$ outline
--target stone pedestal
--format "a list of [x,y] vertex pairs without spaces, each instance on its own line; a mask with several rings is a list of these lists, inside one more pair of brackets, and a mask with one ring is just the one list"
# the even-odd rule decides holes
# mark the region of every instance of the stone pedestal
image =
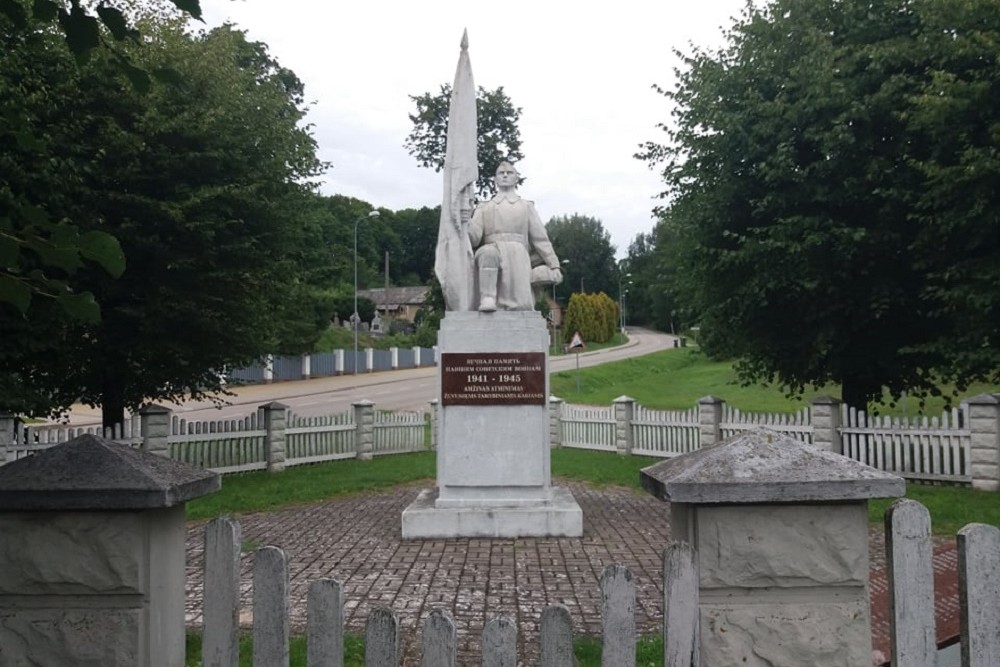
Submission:
[[86,435],[0,468],[0,665],[91,665],[105,667],[177,667],[184,664],[185,626],[185,501],[219,489],[219,475],[90,435]]
[[[451,311],[445,316],[439,333],[440,375],[452,372],[458,367],[448,364],[449,355],[460,355],[469,361],[461,387],[448,379],[441,382],[452,389],[441,391],[438,428],[437,488],[425,490],[402,514],[403,538],[582,536],[582,512],[569,491],[551,486],[548,395],[548,335],[544,319],[535,311],[479,313]],[[538,369],[503,360],[506,354],[512,359],[539,359]]]
[[905,481],[826,450],[821,450],[770,431],[760,430],[643,469],[642,484],[649,492],[671,503],[673,539],[695,547],[699,575],[700,665],[745,665],[752,667],[775,665],[809,665],[813,667],[872,664],[868,580],[869,572],[867,499],[904,495]]

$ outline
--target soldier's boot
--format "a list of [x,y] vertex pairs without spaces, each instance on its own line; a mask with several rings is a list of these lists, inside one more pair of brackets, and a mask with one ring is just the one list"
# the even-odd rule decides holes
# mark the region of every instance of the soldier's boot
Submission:
[[492,312],[497,310],[496,299],[498,275],[498,269],[494,268],[479,268],[480,303],[479,311],[484,312]]

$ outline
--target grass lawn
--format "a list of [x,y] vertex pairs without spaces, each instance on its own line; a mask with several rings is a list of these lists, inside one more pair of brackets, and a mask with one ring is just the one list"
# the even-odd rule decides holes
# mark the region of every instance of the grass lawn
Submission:
[[[745,411],[780,412],[793,412],[807,406],[812,398],[822,395],[840,396],[839,387],[834,385],[805,392],[800,399],[788,399],[778,387],[760,385],[740,386],[730,361],[710,361],[698,348],[678,348],[580,370],[580,392],[576,391],[576,370],[553,373],[551,381],[551,393],[570,403],[608,405],[618,396],[629,395],[648,408],[678,410],[692,408],[701,397],[711,395],[724,399],[731,405]],[[943,398],[929,399],[922,410],[917,399],[910,397],[906,401],[878,406],[879,413],[895,415],[939,415],[945,406]],[[997,387],[977,383],[958,396],[955,401],[983,393],[997,391]]]
[[[620,346],[629,342],[629,338],[617,331],[610,340],[604,343],[588,342],[586,344],[585,352],[591,352],[597,350]],[[550,356],[571,356],[577,352],[573,351],[568,352],[564,351],[564,347],[565,341],[560,341],[554,354],[552,354],[553,349],[550,345]]]
[[[585,637],[574,641],[574,653],[579,667],[601,667],[601,642],[599,638]],[[662,664],[663,643],[661,638],[640,638],[636,647],[637,667],[642,667]],[[364,640],[361,636],[345,635],[344,644],[344,667],[364,667]],[[289,661],[290,667],[307,667],[307,643],[304,635],[293,635],[290,640]],[[185,667],[201,667],[201,634],[191,632],[187,633]],[[240,646],[239,667],[252,667],[252,638],[248,633],[240,636]]]
[[[187,519],[203,519],[273,509],[290,505],[317,502],[342,495],[390,488],[397,485],[432,481],[435,475],[435,453],[429,452],[378,457],[370,461],[348,460],[291,468],[280,474],[269,474],[264,471],[225,476],[220,492],[187,503]],[[959,487],[925,485],[908,483],[906,496],[925,504],[931,513],[934,533],[951,535],[968,523],[977,522],[1000,526],[1000,503],[996,494]],[[571,449],[552,450],[552,474],[557,477],[588,482],[600,486],[606,485],[625,486],[640,490],[639,471],[660,459],[635,456],[621,456],[607,452]],[[870,503],[870,521],[880,521],[891,501],[880,500]]]
[[432,452],[377,457],[369,462],[352,459],[290,468],[279,475],[263,471],[225,476],[220,492],[193,500],[187,504],[187,519],[202,519],[278,508],[283,506],[316,502],[346,494],[385,489],[401,484],[435,479],[435,458]]

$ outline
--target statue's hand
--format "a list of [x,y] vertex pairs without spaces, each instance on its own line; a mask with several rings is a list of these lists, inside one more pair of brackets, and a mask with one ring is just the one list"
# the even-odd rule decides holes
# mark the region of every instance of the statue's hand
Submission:
[[553,284],[562,284],[563,278],[560,268],[556,267],[551,269],[551,273],[553,281]]

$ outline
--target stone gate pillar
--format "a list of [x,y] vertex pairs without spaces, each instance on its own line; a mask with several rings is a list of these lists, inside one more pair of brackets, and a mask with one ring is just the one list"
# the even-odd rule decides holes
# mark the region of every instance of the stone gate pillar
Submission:
[[711,449],[702,449],[647,467],[640,473],[644,489],[671,504],[673,540],[694,546],[699,575],[700,665],[809,665],[813,667],[872,664],[871,647],[867,503],[870,498],[900,497],[905,492],[904,480],[829,451],[813,447],[769,430],[757,430],[739,435]]
[[185,502],[221,488],[218,474],[87,434],[0,468],[0,663],[14,665],[100,665],[104,667],[177,667],[184,664],[185,638]]

